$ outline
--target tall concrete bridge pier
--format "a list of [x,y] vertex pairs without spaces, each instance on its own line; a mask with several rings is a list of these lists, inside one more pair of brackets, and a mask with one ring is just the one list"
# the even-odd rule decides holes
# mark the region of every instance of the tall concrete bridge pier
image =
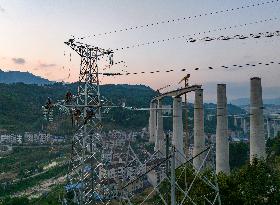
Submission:
[[216,173],[223,172],[227,174],[230,172],[229,161],[229,151],[228,130],[228,120],[227,107],[226,86],[225,84],[218,84],[217,87],[217,116],[216,137]]
[[149,135],[150,133],[149,142],[151,143],[155,143],[156,137],[156,112],[157,104],[155,102],[151,102],[150,105],[150,109],[149,126]]
[[[205,148],[205,144],[204,127],[204,119],[203,100],[203,89],[197,89],[195,92],[194,111],[194,139],[193,156],[195,156],[202,152]],[[193,165],[197,171],[201,167],[205,154],[200,154],[200,155],[194,158],[193,161]]]
[[164,134],[163,125],[162,106],[162,99],[158,99],[157,109],[156,114],[157,112],[156,122],[157,126],[156,127],[156,132],[155,147],[155,151],[159,151],[161,154],[165,155],[165,149],[164,142],[165,138]]
[[254,158],[263,159],[265,159],[266,155],[265,148],[265,143],[264,126],[263,107],[262,92],[261,79],[257,77],[253,77],[255,78],[251,78],[250,89],[250,159],[251,163]]
[[173,98],[173,131],[172,144],[175,146],[176,150],[175,155],[176,159],[176,163],[175,166],[177,167],[179,166],[186,161],[185,158],[184,148],[183,139],[183,130],[182,111],[182,98],[180,97],[177,97]]

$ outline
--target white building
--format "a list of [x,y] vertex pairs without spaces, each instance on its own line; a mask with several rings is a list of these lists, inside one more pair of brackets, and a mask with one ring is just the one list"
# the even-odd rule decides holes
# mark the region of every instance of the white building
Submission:
[[48,134],[44,133],[34,133],[34,134],[29,132],[25,132],[24,137],[24,141],[27,143],[44,144],[50,143],[51,139],[51,135],[47,133]]
[[34,138],[33,137],[33,133],[29,132],[25,132],[24,135],[24,142],[31,143],[33,143]]
[[99,167],[99,177],[100,181],[102,179],[111,178],[117,180],[122,180],[124,178],[125,172],[125,163],[115,163],[117,164],[112,164],[107,166],[103,165]]
[[1,138],[0,137],[0,141],[2,144],[6,143],[10,143],[10,140],[11,136],[9,135],[4,134],[0,136]]
[[22,142],[22,137],[21,135],[11,134],[3,134],[1,135],[0,136],[0,143],[5,144],[21,144]]

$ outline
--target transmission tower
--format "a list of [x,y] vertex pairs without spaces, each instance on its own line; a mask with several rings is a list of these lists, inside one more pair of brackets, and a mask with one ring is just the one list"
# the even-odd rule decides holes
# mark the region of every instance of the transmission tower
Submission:
[[[100,159],[101,148],[102,144],[101,139],[101,114],[102,108],[108,109],[111,106],[105,105],[108,101],[104,98],[101,99],[99,85],[99,72],[98,61],[105,57],[109,58],[109,64],[113,66],[113,51],[103,49],[78,42],[75,42],[75,39],[70,39],[64,43],[77,53],[80,57],[80,68],[77,95],[74,96],[69,90],[65,97],[66,99],[53,104],[49,98],[47,104],[43,107],[45,118],[47,119],[47,114],[52,115],[54,107],[59,107],[60,110],[70,115],[72,119],[72,123],[77,127],[76,132],[72,139],[72,145],[71,158],[69,162],[69,168],[67,176],[68,183],[66,187],[68,193],[74,193],[70,200],[76,204],[82,205],[91,204],[97,201],[102,201],[107,199],[106,194],[108,195],[110,190],[100,186],[100,182],[98,182],[98,168],[102,163]],[[67,205],[69,201],[66,200],[65,202]],[[52,116],[48,118],[52,120]]]

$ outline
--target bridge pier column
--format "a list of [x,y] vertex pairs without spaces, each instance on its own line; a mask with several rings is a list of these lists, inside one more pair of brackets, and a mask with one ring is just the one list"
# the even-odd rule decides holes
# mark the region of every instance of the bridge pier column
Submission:
[[[193,156],[195,156],[197,155],[205,149],[205,145],[204,128],[204,120],[203,101],[203,89],[197,89],[195,92],[194,112],[194,139]],[[196,170],[198,170],[202,164],[205,154],[200,154],[200,155],[194,158],[193,161],[193,166],[194,166]]]
[[[216,137],[216,173],[223,172],[227,174],[229,174],[230,170],[229,163],[229,151],[228,130],[228,124],[227,107],[226,86],[225,84],[218,84],[217,87],[217,116]],[[236,121],[236,127],[237,125],[237,118],[234,118],[235,123]]]
[[185,162],[185,157],[183,145],[183,131],[182,112],[182,98],[180,97],[176,98],[176,96],[173,100],[173,132],[172,143],[174,146],[176,150],[175,155],[176,161],[175,166],[177,167],[181,165],[181,164]]
[[150,105],[150,109],[149,126],[149,136],[150,134],[149,141],[151,143],[155,143],[156,139],[156,120],[157,122],[156,115],[156,108],[157,106],[155,102],[151,102]]
[[156,134],[155,147],[155,151],[160,151],[165,157],[165,148],[164,137],[163,124],[162,107],[162,99],[158,100],[157,111],[156,110],[157,116],[157,121]]
[[264,126],[263,109],[262,92],[261,79],[256,77],[252,78],[251,77],[251,82],[250,103],[250,162],[252,162],[254,158],[263,159],[267,158],[266,157],[265,145]]
[[244,118],[246,117],[242,118],[242,125],[243,133],[246,134],[247,134],[247,129],[246,118]]

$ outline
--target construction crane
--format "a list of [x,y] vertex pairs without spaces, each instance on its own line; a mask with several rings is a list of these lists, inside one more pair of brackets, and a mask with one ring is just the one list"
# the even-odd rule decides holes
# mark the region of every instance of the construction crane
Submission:
[[156,92],[160,94],[160,91],[165,89],[171,86],[172,85],[167,85],[165,86],[164,86],[156,90]]
[[[184,96],[185,100],[185,117],[186,115],[185,124],[185,154],[187,158],[188,156],[189,150],[188,152],[189,142],[190,141],[189,138],[188,121],[188,110],[187,99],[187,95],[186,92]],[[182,78],[179,82],[178,84],[182,84],[180,83],[184,82],[184,86],[187,87],[189,86],[189,82],[190,74],[188,74]]]

